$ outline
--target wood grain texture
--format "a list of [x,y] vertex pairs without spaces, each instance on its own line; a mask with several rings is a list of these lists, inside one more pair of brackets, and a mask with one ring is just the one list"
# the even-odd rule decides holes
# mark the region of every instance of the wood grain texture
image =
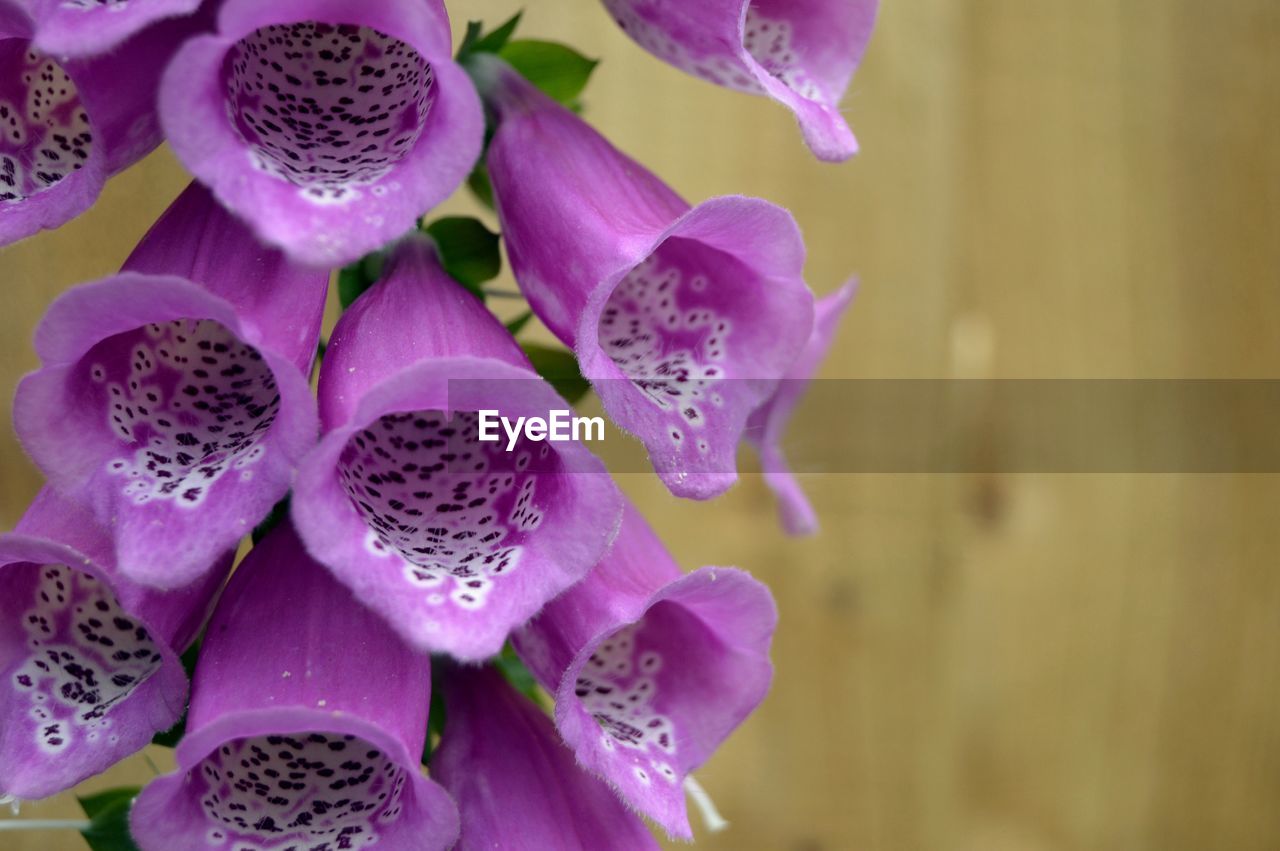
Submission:
[[[993,476],[813,475],[805,478],[826,527],[819,538],[790,542],[775,527],[771,500],[755,476],[713,504],[677,503],[645,475],[623,481],[685,565],[740,564],[771,584],[782,610],[772,697],[699,775],[733,826],[698,842],[704,849],[1037,851],[1263,849],[1280,848],[1280,522],[1280,483],[1275,476]],[[774,105],[696,82],[648,57],[619,35],[593,0],[527,3],[525,34],[562,39],[606,59],[588,93],[587,114],[600,129],[692,199],[737,192],[765,196],[793,209],[810,243],[809,281],[821,293],[858,271],[864,286],[824,374],[833,377],[1278,377],[1280,352],[1280,8],[1273,0],[1078,0],[890,1],[846,105],[864,152],[838,169],[810,160],[788,115]],[[110,273],[185,181],[171,157],[163,151],[112,183],[92,212],[62,229],[3,251],[0,371],[6,388],[34,364],[29,333],[50,299],[74,282]],[[0,510],[11,525],[39,483],[8,431],[0,445]],[[76,836],[4,834],[0,847],[27,851],[83,847]],[[454,17],[496,20],[519,5],[505,0],[453,2]],[[150,766],[138,756],[88,786],[148,777]],[[77,814],[65,798],[24,808],[24,815]],[[841,428],[806,409],[809,428]]]

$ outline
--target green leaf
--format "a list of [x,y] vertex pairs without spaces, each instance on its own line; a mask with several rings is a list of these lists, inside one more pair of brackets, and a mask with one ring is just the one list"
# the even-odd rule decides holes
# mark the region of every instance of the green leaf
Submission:
[[187,720],[186,712],[182,716],[175,725],[168,730],[156,734],[153,737],[151,744],[162,747],[175,748],[185,735],[185,728]]
[[477,200],[490,210],[495,209],[494,197],[487,167],[482,159],[475,167],[467,179],[467,186]]
[[[152,744],[173,749],[185,734],[186,713],[169,729],[158,733],[153,737]],[[202,638],[198,638],[181,656],[181,662],[189,683],[192,679],[197,661]]]
[[466,54],[472,51],[475,42],[479,40],[483,31],[483,22],[472,20],[467,23],[464,37],[459,47],[457,58],[461,58]]
[[251,537],[255,546],[273,529],[288,516],[290,504],[290,494],[286,494],[286,496],[274,505],[269,515],[265,518],[253,529]]
[[381,252],[375,252],[340,270],[337,283],[340,304],[345,311],[362,293],[373,285],[380,277],[385,258]]
[[470,290],[483,297],[481,285],[497,276],[501,269],[501,257],[499,251],[499,235],[490,231],[476,218],[455,216],[438,219],[427,226],[426,232],[432,236],[439,250],[442,264],[449,275]]
[[523,344],[522,347],[537,372],[545,379],[571,404],[575,404],[590,391],[590,384],[582,375],[576,359],[572,353],[566,349],[549,347],[536,344]]
[[444,700],[442,690],[434,688],[429,708],[428,727],[428,732],[440,737],[443,733],[446,721]]
[[512,687],[533,701],[545,710],[542,693],[538,687],[537,681],[519,657],[511,644],[507,642],[499,655],[493,659],[493,664],[504,677]]
[[[478,37],[469,44],[465,37],[463,45],[459,52],[459,57],[466,53],[485,52],[496,53],[506,46],[517,27],[523,14],[523,9],[490,33]],[[470,37],[471,32],[469,23],[467,36]]]
[[572,105],[585,88],[592,73],[598,64],[597,60],[589,59],[566,45],[554,42],[535,40],[510,41],[498,51],[499,55],[544,93],[564,105]]
[[81,832],[92,851],[139,851],[132,839],[128,827],[129,808],[140,789],[136,787],[121,787],[77,799],[92,823]]
[[526,310],[516,318],[505,324],[505,327],[512,336],[516,336],[528,323],[533,317],[532,311]]
[[422,759],[422,764],[428,764],[434,751],[434,744],[443,734],[446,721],[446,709],[443,694],[441,670],[442,664],[433,664],[431,671],[431,694],[428,718],[428,729]]
[[77,799],[85,813],[91,820],[96,818],[102,813],[120,802],[129,804],[140,791],[140,787],[119,787],[83,797]]
[[341,269],[338,274],[337,285],[340,304],[344,311],[369,285],[364,279],[361,261],[359,261]]
[[158,733],[154,735],[151,744],[163,747],[172,748],[176,747],[185,734],[186,714],[184,714],[175,725],[168,730]]

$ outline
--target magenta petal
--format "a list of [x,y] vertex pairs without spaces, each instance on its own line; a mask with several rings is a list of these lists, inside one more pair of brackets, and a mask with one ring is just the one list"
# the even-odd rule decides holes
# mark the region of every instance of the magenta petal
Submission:
[[182,714],[188,683],[178,656],[199,630],[216,591],[231,564],[231,552],[198,584],[163,593],[132,584],[115,570],[109,535],[79,508],[46,487],[36,499],[14,532],[0,535],[0,794],[36,799],[67,789],[146,745],[156,733],[170,728]]
[[504,443],[479,443],[476,411],[493,409],[508,417],[539,416],[570,407],[528,367],[521,351],[494,316],[443,272],[430,242],[419,236],[398,245],[382,281],[361,296],[343,316],[334,331],[322,367],[319,393],[325,436],[300,467],[292,502],[293,517],[310,552],[416,647],[474,660],[497,653],[508,633],[588,572],[613,539],[621,512],[621,496],[599,461],[580,442],[534,443],[524,438],[510,453]]
[[641,851],[660,848],[641,820],[627,809],[604,783],[582,771],[544,713],[512,688],[494,668],[469,669],[451,666],[443,678],[446,724],[443,738],[431,761],[431,773],[457,801],[463,827],[456,851],[479,851],[486,849],[580,851]]
[[[146,29],[110,53],[84,58],[66,58],[66,52],[36,50],[30,40],[44,36],[43,21],[33,21],[15,0],[0,0],[0,246],[67,222],[91,206],[108,177],[130,166],[160,144],[161,134],[155,110],[155,98],[161,71],[183,38],[200,27],[200,17],[165,22]],[[42,98],[33,97],[35,80],[48,89]]]
[[373,843],[388,851],[427,851],[448,848],[458,836],[458,815],[446,792],[419,772],[430,696],[429,659],[410,650],[319,565],[308,558],[292,527],[285,521],[257,545],[234,574],[206,632],[192,688],[186,735],[175,750],[179,769],[150,783],[136,800],[131,815],[131,832],[143,851],[187,851],[257,847],[361,847]]
[[474,70],[499,118],[487,159],[512,268],[533,309],[559,337],[574,346],[585,376],[592,381],[613,421],[642,440],[659,475],[675,495],[704,499],[723,493],[737,479],[735,453],[749,414],[765,400],[802,348],[812,325],[813,299],[802,277],[804,246],[794,220],[785,210],[755,198],[715,198],[692,209],[646,170],[620,153],[579,118],[542,95],[498,59],[476,58]]
[[74,288],[55,301],[36,331],[36,346],[44,366],[21,381],[15,401],[15,426],[21,442],[57,489],[84,505],[113,533],[120,572],[136,581],[162,588],[182,587],[200,575],[222,551],[235,546],[288,490],[294,466],[314,443],[317,417],[307,378],[317,343],[328,274],[292,268],[279,253],[263,248],[200,187],[192,185],[152,229],[118,276]]
[[800,536],[814,534],[819,526],[812,507],[786,461],[781,448],[783,434],[792,413],[831,347],[840,322],[856,293],[857,281],[853,278],[835,292],[819,300],[816,305],[814,328],[804,351],[791,368],[773,395],[751,415],[745,437],[759,450],[765,481],[777,497],[780,520],[788,534]]
[[530,372],[528,360],[514,339],[477,298],[458,285],[442,268],[434,241],[424,233],[414,233],[400,240],[389,254],[382,271],[382,280],[348,307],[335,328],[327,346],[320,381],[319,404],[323,430],[329,431],[352,420],[364,394],[371,388],[398,375],[404,368],[421,362],[455,357],[482,358]]
[[218,33],[189,40],[173,60],[160,90],[160,111],[168,140],[184,164],[263,239],[307,264],[333,266],[351,262],[412,228],[417,218],[450,194],[466,177],[481,152],[484,116],[471,83],[452,60],[449,22],[441,0],[329,0],[262,3],[258,0],[226,0],[220,13]]
[[778,614],[767,588],[744,572],[731,568],[706,567],[684,575],[635,509],[628,506],[619,536],[609,554],[585,580],[552,602],[530,624],[513,636],[514,645],[539,681],[556,695],[556,724],[582,766],[606,779],[626,801],[677,837],[691,837],[682,783],[755,708],[767,691],[772,676],[769,649]]
[[673,66],[718,85],[753,94],[766,95],[791,109],[798,119],[807,144],[821,160],[844,161],[857,151],[857,142],[840,112],[840,104],[871,35],[879,0],[703,0],[697,4],[673,0],[603,0],[606,7],[622,29],[644,49]]
[[200,8],[202,0],[72,0],[28,0],[36,25],[35,45],[42,53],[62,57],[95,55],[109,50],[157,21],[190,15]]

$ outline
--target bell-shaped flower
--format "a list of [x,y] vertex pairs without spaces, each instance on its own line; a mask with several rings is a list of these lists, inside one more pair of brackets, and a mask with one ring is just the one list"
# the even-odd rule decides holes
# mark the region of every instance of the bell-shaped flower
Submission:
[[629,804],[677,837],[690,838],[683,782],[756,707],[767,693],[773,672],[768,653],[778,615],[767,587],[734,568],[705,567],[684,575],[634,507],[627,507],[619,534],[610,552],[586,579],[549,604],[533,621],[513,636],[513,644],[538,681],[556,696],[555,724],[582,766],[607,780]]
[[446,793],[420,772],[431,689],[429,657],[414,653],[307,554],[286,520],[271,532],[249,553],[228,584],[203,640],[193,682],[185,736],[176,748],[177,771],[152,781],[135,800],[130,817],[131,832],[141,851],[208,851],[256,848],[334,849],[376,847],[388,851],[434,851],[450,847],[458,835],[458,812]]
[[74,288],[55,301],[36,330],[35,347],[44,365],[20,382],[13,415],[19,439],[55,488],[86,506],[115,539],[118,571],[136,581],[166,589],[187,585],[248,532],[288,490],[295,465],[314,443],[318,424],[307,377],[316,351],[328,275],[294,267],[278,252],[263,247],[198,185],[192,184],[157,222],[116,276]]
[[219,568],[187,588],[163,592],[133,584],[116,570],[110,537],[79,507],[45,487],[12,533],[0,535],[0,795],[37,799],[65,790],[147,745],[156,733],[170,728],[183,714],[188,681],[178,656],[194,638],[231,563],[231,552],[222,557]]
[[[15,0],[0,0],[0,247],[45,229],[58,227],[91,207],[109,177],[125,169],[155,148],[162,138],[154,104],[162,70],[183,37],[199,26],[193,19],[163,23],[147,29],[114,51],[94,57],[66,58],[66,53],[32,43],[41,31],[26,5]],[[127,7],[144,6],[156,0],[145,0]]]
[[476,162],[482,143],[484,117],[473,86],[451,58],[450,26],[442,0],[225,0],[219,12],[218,33],[190,39],[176,55],[161,84],[160,112],[167,139],[184,165],[263,239],[307,264],[333,266],[353,261],[412,228],[416,219],[459,186]]
[[845,160],[857,151],[857,143],[839,107],[871,35],[879,0],[701,0],[695,4],[678,0],[602,0],[622,30],[649,53],[687,73],[728,88],[772,98],[795,113],[807,144],[820,159],[831,161]]
[[584,376],[591,380],[612,420],[642,440],[661,479],[676,495],[704,499],[723,493],[736,479],[736,452],[748,415],[766,399],[802,349],[812,326],[813,298],[802,278],[805,246],[789,212],[759,199],[722,196],[692,208],[643,167],[624,156],[578,117],[543,95],[498,58],[479,54],[469,65],[498,121],[486,159],[513,271],[534,311],[554,333],[574,347]]
[[535,704],[512,688],[496,669],[450,666],[442,679],[446,723],[441,741],[431,760],[431,775],[449,792],[457,804],[461,820],[461,837],[454,851],[485,851],[489,849],[579,851],[655,851],[660,847],[641,820],[627,809],[604,782],[584,772],[557,734],[549,718]]
[[309,551],[420,650],[446,652],[465,659],[481,659],[499,651],[508,632],[529,618],[547,601],[583,577],[606,549],[618,527],[622,498],[599,460],[578,441],[539,441],[524,435],[511,439],[490,419],[492,442],[481,441],[482,417],[542,418],[570,408],[531,368],[524,354],[500,322],[442,270],[434,243],[424,234],[412,234],[395,246],[381,281],[360,296],[342,316],[329,340],[318,385],[323,438],[300,467],[292,501],[292,514]]
[[850,280],[833,293],[816,302],[814,327],[805,349],[771,397],[750,416],[746,433],[747,441],[755,446],[760,456],[765,482],[777,497],[780,522],[787,533],[793,535],[811,535],[818,530],[817,517],[810,503],[791,470],[782,452],[782,437],[792,413],[830,349],[841,319],[852,301],[857,289],[856,280]]

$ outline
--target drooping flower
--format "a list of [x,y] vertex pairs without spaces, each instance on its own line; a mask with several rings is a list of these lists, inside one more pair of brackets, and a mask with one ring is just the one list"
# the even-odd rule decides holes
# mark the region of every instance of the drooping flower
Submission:
[[222,556],[219,567],[196,584],[175,591],[161,592],[139,586],[121,576],[115,566],[110,537],[79,507],[45,487],[12,533],[0,535],[0,732],[0,795],[39,799],[68,788],[145,746],[156,733],[170,728],[182,714],[188,686],[179,655],[195,636],[231,563],[231,552]]
[[658,58],[690,74],[719,85],[751,94],[765,95],[786,106],[796,115],[807,144],[821,160],[844,161],[857,152],[857,143],[840,110],[840,104],[871,36],[879,0],[702,0],[696,4],[675,0],[602,0],[620,27],[639,45]]
[[677,837],[691,837],[682,783],[755,708],[765,696],[772,676],[769,649],[778,614],[766,586],[734,568],[705,567],[684,575],[634,507],[628,506],[614,547],[586,579],[555,600],[513,637],[513,644],[540,683],[556,696],[555,724],[581,764],[613,785],[625,801]]
[[64,53],[37,48],[31,41],[37,34],[37,24],[18,0],[0,0],[0,245],[6,245],[44,229],[58,227],[88,209],[99,194],[107,178],[127,168],[155,148],[162,139],[154,103],[161,72],[183,36],[200,26],[198,20],[167,22],[146,30],[112,52],[89,58],[65,58]]
[[306,554],[287,520],[271,531],[250,553],[231,579],[206,632],[194,678],[185,736],[176,748],[177,771],[154,780],[139,795],[131,811],[131,832],[142,851],[184,851],[255,848],[337,849],[376,846],[387,851],[431,851],[448,847],[458,838],[458,812],[446,793],[420,772],[430,696],[429,658],[413,652]]
[[346,311],[331,336],[320,375],[319,392],[323,439],[300,467],[292,501],[293,516],[310,552],[419,649],[446,652],[465,659],[480,659],[498,652],[508,632],[585,574],[608,546],[619,522],[622,498],[601,464],[579,441],[536,442],[526,437],[489,443],[479,441],[479,411],[495,411],[508,418],[542,417],[570,407],[531,368],[522,351],[498,320],[443,272],[431,238],[417,233],[397,244],[381,280]]
[[37,329],[35,344],[44,366],[20,382],[13,411],[19,439],[55,488],[87,507],[115,538],[118,571],[136,581],[166,589],[187,585],[254,526],[288,490],[294,466],[314,442],[318,423],[307,377],[316,351],[328,275],[292,267],[280,253],[263,247],[195,183],[163,215],[116,276],[72,289],[54,302]]
[[705,499],[722,493],[737,479],[735,452],[749,413],[762,404],[802,349],[812,327],[813,299],[802,278],[804,246],[794,220],[785,210],[759,199],[718,197],[692,208],[643,167],[623,155],[576,116],[544,96],[498,58],[474,56],[470,68],[498,119],[487,162],[513,270],[533,309],[554,333],[574,347],[584,376],[591,380],[613,421],[642,440],[662,481],[677,495]]
[[660,847],[640,819],[626,808],[606,784],[576,766],[573,753],[560,740],[550,720],[533,703],[513,689],[493,667],[469,669],[451,666],[443,679],[446,724],[441,743],[431,759],[431,773],[455,799],[461,816],[461,837],[454,851],[479,851],[483,849],[555,849],[559,851],[643,851]]
[[167,138],[184,165],[262,238],[305,263],[331,266],[351,262],[412,228],[417,218],[452,192],[466,177],[480,153],[484,117],[472,85],[451,58],[450,26],[442,0],[291,0],[267,3],[256,0],[226,0],[219,13],[218,33],[192,39],[176,54],[161,85],[160,112]]
[[[201,8],[203,0],[73,0],[25,0],[35,25],[34,44],[42,54],[60,57],[91,56],[108,51],[158,21],[189,16]],[[209,12],[202,24],[210,23],[216,0],[204,0]],[[170,30],[170,38],[176,38],[196,30]]]
[[779,517],[784,529],[791,535],[810,535],[818,530],[816,514],[786,461],[781,446],[783,433],[793,411],[830,348],[841,319],[854,297],[857,286],[856,280],[850,280],[835,292],[817,301],[813,331],[804,351],[770,398],[752,414],[747,427],[746,438],[759,452],[765,481],[777,498]]

